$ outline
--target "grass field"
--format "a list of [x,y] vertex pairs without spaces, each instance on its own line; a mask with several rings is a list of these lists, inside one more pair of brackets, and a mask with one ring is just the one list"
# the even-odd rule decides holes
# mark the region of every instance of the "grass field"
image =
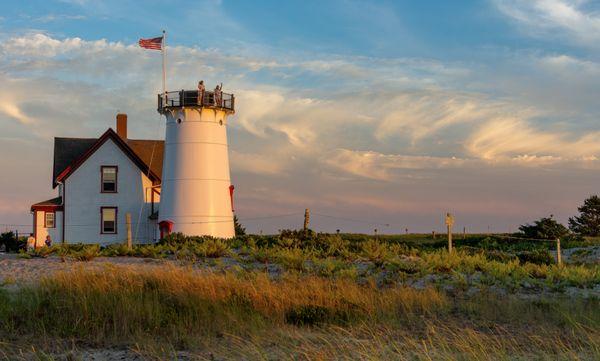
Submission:
[[[0,288],[0,357],[7,359],[85,359],[88,351],[127,352],[127,358],[152,359],[246,359],[257,360],[300,359],[313,360],[348,359],[464,360],[519,359],[600,360],[600,265],[596,262],[574,262],[559,266],[552,260],[552,243],[537,243],[523,251],[519,243],[481,235],[457,241],[457,251],[450,254],[429,235],[377,237],[356,235],[322,235],[285,232],[278,236],[247,236],[228,241],[206,238],[188,238],[176,235],[158,245],[134,247],[114,246],[102,249],[96,246],[70,245],[43,250],[22,257],[59,257],[80,267],[8,289]],[[100,256],[109,257],[135,256],[165,260],[165,266],[148,269],[108,265],[100,269],[85,268],[85,262]],[[597,239],[572,240],[576,247],[597,247]]]

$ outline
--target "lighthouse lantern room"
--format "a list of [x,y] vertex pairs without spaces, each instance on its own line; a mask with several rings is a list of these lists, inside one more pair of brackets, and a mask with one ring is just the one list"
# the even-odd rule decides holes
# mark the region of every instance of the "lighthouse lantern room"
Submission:
[[197,236],[207,235],[222,238],[231,238],[235,236],[233,217],[233,187],[230,180],[227,134],[226,129],[229,115],[234,113],[234,95],[215,91],[182,90],[158,95],[158,112],[166,116],[166,130],[159,216],[159,223],[162,237],[171,232],[180,232],[186,235]]

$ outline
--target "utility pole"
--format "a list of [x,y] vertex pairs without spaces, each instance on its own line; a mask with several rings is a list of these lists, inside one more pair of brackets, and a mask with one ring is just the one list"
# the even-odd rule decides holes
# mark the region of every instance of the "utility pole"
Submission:
[[447,213],[445,220],[446,226],[447,224],[448,244],[448,250],[450,254],[453,251],[452,236],[452,227],[454,223],[454,217],[449,213]]
[[556,241],[556,246],[557,260],[557,264],[560,266],[562,266],[562,260],[561,247],[560,238],[557,238]]
[[306,210],[305,208],[304,221],[303,229],[305,234],[308,232],[308,229],[310,221],[310,212],[308,208]]

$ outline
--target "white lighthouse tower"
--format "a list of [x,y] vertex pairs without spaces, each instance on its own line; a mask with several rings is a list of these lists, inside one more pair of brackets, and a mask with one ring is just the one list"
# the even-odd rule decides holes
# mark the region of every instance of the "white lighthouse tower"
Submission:
[[230,180],[227,134],[226,129],[229,115],[234,113],[234,96],[216,91],[190,91],[183,90],[175,92],[167,92],[166,96],[158,95],[158,111],[166,117],[166,131],[159,215],[159,223],[162,236],[172,232],[180,232],[186,235],[196,236],[207,235],[222,238],[231,238],[235,236],[233,217],[233,187]]

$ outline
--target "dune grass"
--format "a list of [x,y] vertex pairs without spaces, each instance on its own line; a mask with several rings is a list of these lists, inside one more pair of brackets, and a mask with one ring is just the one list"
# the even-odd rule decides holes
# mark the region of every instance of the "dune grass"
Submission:
[[103,270],[90,271],[82,267],[44,279],[40,283],[21,288],[12,293],[0,292],[0,357],[15,358],[24,350],[31,353],[31,344],[36,344],[36,353],[55,354],[61,350],[79,348],[126,347],[154,359],[174,358],[179,350],[186,350],[193,358],[210,359],[209,352],[223,358],[269,359],[455,359],[600,359],[600,301],[596,299],[565,299],[529,300],[485,294],[473,298],[458,296],[451,297],[433,288],[420,290],[398,286],[381,288],[370,282],[360,284],[349,278],[334,279],[293,273],[276,280],[261,272],[216,273],[171,266],[148,269],[108,266]]

